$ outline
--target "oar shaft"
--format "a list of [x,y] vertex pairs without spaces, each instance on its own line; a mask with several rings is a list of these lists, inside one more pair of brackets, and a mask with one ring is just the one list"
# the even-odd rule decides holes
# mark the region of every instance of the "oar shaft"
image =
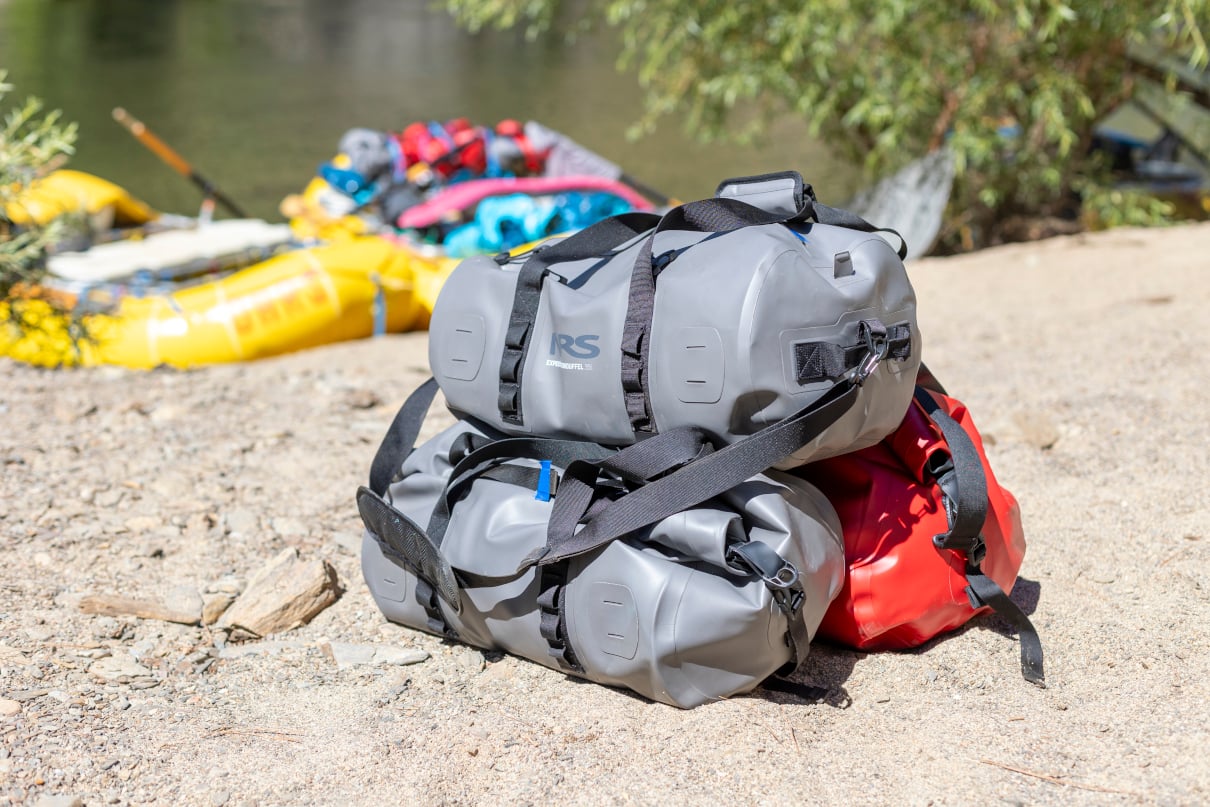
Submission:
[[225,206],[231,213],[241,218],[248,218],[247,214],[207,179],[195,170],[188,161],[152,132],[140,121],[120,107],[113,110],[113,118],[123,126],[141,143],[174,170],[192,181],[207,195]]

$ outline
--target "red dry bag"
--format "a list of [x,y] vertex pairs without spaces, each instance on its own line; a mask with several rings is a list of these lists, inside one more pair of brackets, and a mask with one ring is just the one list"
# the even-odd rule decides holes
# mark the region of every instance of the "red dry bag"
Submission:
[[848,569],[844,586],[825,616],[816,636],[860,649],[899,649],[917,646],[941,633],[960,627],[977,614],[992,609],[1016,626],[1021,640],[1023,675],[1033,683],[1043,684],[1041,642],[1025,614],[1008,598],[1024,556],[1025,544],[1017,501],[995,480],[978,433],[964,404],[944,394],[938,387],[920,388],[898,430],[873,447],[808,465],[798,472],[825,494],[838,512],[843,528]]

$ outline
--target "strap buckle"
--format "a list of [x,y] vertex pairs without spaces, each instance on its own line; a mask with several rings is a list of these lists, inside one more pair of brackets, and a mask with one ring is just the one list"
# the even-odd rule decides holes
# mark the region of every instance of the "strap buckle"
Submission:
[[890,346],[886,327],[877,320],[864,320],[859,323],[859,333],[868,353],[851,372],[850,379],[856,386],[861,386],[877,367],[888,355]]
[[796,614],[800,609],[805,599],[805,595],[799,583],[800,577],[798,569],[769,546],[759,541],[750,541],[745,543],[735,544],[728,548],[726,557],[729,562],[742,567],[760,577],[770,590],[779,607],[788,614]]

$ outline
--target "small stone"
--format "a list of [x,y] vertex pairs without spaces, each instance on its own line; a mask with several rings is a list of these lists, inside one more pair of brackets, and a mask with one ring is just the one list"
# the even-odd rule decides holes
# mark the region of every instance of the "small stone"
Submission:
[[131,702],[124,697],[120,696],[112,702],[111,707],[118,711],[124,711],[131,708]]
[[349,408],[356,409],[371,409],[382,404],[382,400],[380,396],[372,390],[366,389],[352,389],[345,396],[345,403]]
[[215,807],[222,807],[226,804],[230,797],[230,793],[227,791],[216,791],[210,795],[210,803]]
[[72,697],[66,692],[62,690],[52,690],[47,693],[47,697],[48,697],[60,703],[67,703]]
[[271,520],[271,527],[275,533],[283,537],[296,536],[306,536],[309,532],[309,526],[303,521],[299,519],[291,517],[276,517]]
[[20,702],[6,698],[4,699],[0,699],[0,716],[10,716],[18,714],[22,709]]
[[84,802],[79,796],[60,795],[43,795],[34,803],[34,807],[84,807]]
[[124,526],[133,533],[137,534],[150,532],[163,526],[164,522],[161,518],[152,516],[135,516],[124,521]]
[[259,527],[259,519],[254,512],[244,509],[235,509],[224,514],[223,521],[226,530],[231,533],[250,534]]
[[485,658],[481,652],[472,648],[463,648],[461,652],[456,655],[456,659],[461,667],[469,672],[476,674],[483,671],[486,665]]
[[419,663],[428,659],[430,655],[427,651],[409,648],[386,646],[378,646],[374,652],[373,663],[403,666]]
[[118,619],[108,616],[102,616],[93,621],[92,627],[92,635],[98,639],[120,639],[125,631],[125,627]]
[[362,534],[351,532],[337,532],[331,538],[332,543],[354,557],[359,556],[363,538]]
[[328,653],[339,669],[346,669],[351,666],[373,663],[376,649],[374,645],[345,643],[341,642],[331,642],[324,646],[324,650]]
[[176,404],[164,403],[156,406],[154,410],[150,413],[149,418],[152,422],[159,423],[167,423],[178,419],[187,413],[185,408]]
[[235,597],[231,594],[223,592],[202,595],[202,621],[203,625],[213,625],[234,601]]
[[89,668],[89,673],[101,680],[108,683],[128,683],[136,679],[153,675],[152,671],[141,665],[128,655],[121,655],[100,659],[94,662]]
[[121,501],[124,496],[124,491],[120,489],[108,489],[95,494],[93,502],[96,506],[103,508],[110,508],[114,507]]
[[1013,417],[1024,442],[1040,450],[1050,450],[1060,439],[1060,431],[1048,415],[1032,409],[1029,413],[1019,412]]

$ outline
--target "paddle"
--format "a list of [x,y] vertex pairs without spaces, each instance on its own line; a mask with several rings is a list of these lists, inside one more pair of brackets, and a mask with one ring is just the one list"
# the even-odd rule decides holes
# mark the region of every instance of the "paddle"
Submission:
[[239,218],[250,218],[245,212],[207,179],[200,174],[180,155],[149,130],[142,122],[132,117],[121,107],[113,109],[113,118],[124,127],[141,143],[177,172],[189,179],[202,190],[208,199],[216,200]]

